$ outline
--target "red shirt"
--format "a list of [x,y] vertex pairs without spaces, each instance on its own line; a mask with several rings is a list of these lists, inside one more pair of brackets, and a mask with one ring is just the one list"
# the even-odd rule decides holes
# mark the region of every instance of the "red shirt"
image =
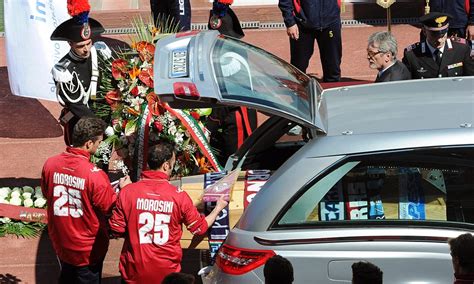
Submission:
[[474,284],[474,273],[460,274],[456,274],[455,272],[455,279],[454,284]]
[[77,266],[100,263],[106,255],[109,243],[107,234],[105,215],[109,214],[116,200],[116,195],[106,174],[89,162],[90,154],[82,149],[68,147],[65,152],[50,158],[45,162],[42,173],[41,188],[47,200],[48,226],[48,232],[55,251],[61,261]]
[[172,272],[179,272],[181,268],[182,250],[180,246],[180,241],[182,234],[182,223],[186,226],[192,234],[205,234],[208,228],[204,216],[200,215],[188,194],[168,182],[168,177],[165,173],[158,171],[144,171],[139,182],[128,185],[120,191],[116,206],[109,221],[112,231],[120,235],[125,233],[125,240],[122,250],[119,267],[122,277],[127,283],[160,283],[165,276]]

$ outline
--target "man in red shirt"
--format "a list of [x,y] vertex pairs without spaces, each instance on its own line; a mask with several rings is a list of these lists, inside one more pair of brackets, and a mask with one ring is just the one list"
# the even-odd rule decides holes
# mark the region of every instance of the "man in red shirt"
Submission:
[[175,153],[174,146],[167,142],[162,142],[148,149],[148,163],[150,170],[143,172],[140,181],[127,186],[121,190],[114,210],[109,222],[112,232],[117,235],[124,235],[125,239],[120,260],[119,269],[123,280],[127,283],[161,283],[164,277],[173,272],[179,272],[181,268],[182,251],[180,244],[183,223],[192,234],[203,235],[213,223],[220,212],[229,203],[221,197],[213,211],[207,216],[200,215],[188,194],[179,188],[172,185],[168,181],[175,163]]
[[[72,138],[73,147],[67,147],[66,151],[47,160],[44,165],[42,173],[41,186],[43,193],[47,200],[48,220],[48,232],[61,266],[61,272],[58,283],[100,283],[103,261],[107,252],[109,243],[105,215],[110,214],[116,199],[116,194],[106,174],[89,161],[90,155],[94,154],[103,138],[106,125],[101,119],[93,117],[86,117],[79,120],[74,128]],[[122,187],[130,182],[129,179],[122,179],[120,183]]]

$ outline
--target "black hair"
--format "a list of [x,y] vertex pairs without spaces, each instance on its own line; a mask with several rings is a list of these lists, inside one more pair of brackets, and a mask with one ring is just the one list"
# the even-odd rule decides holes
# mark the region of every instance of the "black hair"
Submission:
[[175,153],[175,144],[168,141],[159,141],[157,144],[149,148],[147,160],[150,169],[152,170],[156,170],[160,168],[165,162],[170,160],[173,156],[173,153]]
[[449,239],[448,244],[449,242],[452,257],[456,257],[458,261],[460,267],[470,273],[474,273],[474,237],[471,233],[466,233],[458,236],[457,238]]
[[293,267],[290,261],[280,255],[275,255],[267,260],[264,267],[264,271],[265,283],[268,284],[278,283],[281,284],[291,284],[294,280],[294,276]]
[[86,142],[90,140],[94,142],[98,139],[98,137],[103,135],[105,131],[106,127],[106,123],[102,120],[96,117],[83,117],[77,122],[73,129],[72,139],[72,143],[73,147],[79,147],[84,146]]
[[352,272],[353,276],[352,283],[355,284],[383,284],[383,273],[379,267],[369,262],[360,261],[352,264]]

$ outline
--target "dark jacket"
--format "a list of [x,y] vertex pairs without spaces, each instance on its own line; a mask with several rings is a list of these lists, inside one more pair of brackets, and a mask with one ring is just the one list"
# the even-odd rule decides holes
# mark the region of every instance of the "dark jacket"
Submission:
[[470,48],[465,44],[459,43],[448,39],[444,50],[440,66],[438,66],[434,60],[430,50],[425,42],[417,43],[412,45],[405,49],[404,54],[403,62],[411,73],[412,79],[444,77],[469,76],[474,75],[474,61],[470,56]]
[[409,71],[405,65],[401,62],[397,60],[396,63],[383,72],[381,76],[377,76],[375,82],[385,82],[403,80],[407,80],[411,79],[411,75]]
[[[444,12],[449,14],[453,17],[450,21],[450,28],[465,28],[469,24],[474,24],[474,0],[430,0],[430,12]],[[466,1],[470,7],[466,8]]]
[[337,0],[280,0],[278,5],[281,11],[286,27],[290,27],[297,23],[303,27],[320,29],[327,28],[340,21],[340,8]]

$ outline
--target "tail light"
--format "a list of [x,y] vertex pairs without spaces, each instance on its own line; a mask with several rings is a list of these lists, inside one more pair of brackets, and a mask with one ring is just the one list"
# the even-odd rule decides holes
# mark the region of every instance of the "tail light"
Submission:
[[217,266],[224,272],[228,274],[236,275],[240,275],[248,272],[264,264],[270,258],[275,255],[275,252],[271,250],[255,250],[243,249],[234,247],[224,244],[220,249],[217,256],[216,261]]
[[195,85],[195,84],[187,82],[175,82],[173,85],[174,90],[174,94],[177,96],[181,96],[190,98],[193,97],[197,99],[199,99],[200,95]]

